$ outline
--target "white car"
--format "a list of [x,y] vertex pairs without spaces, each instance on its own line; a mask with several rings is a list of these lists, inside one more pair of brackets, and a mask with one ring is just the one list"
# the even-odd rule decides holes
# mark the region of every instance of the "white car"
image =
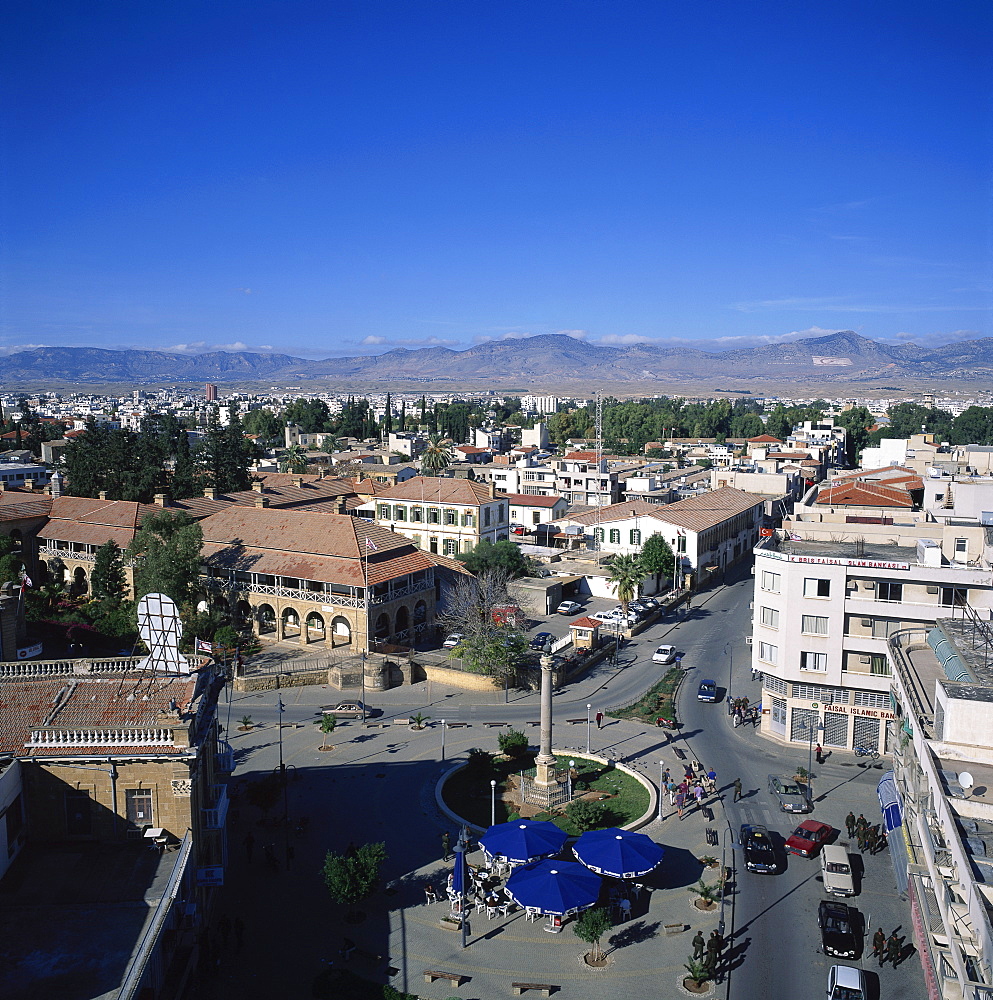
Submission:
[[670,645],[660,645],[652,656],[653,662],[664,664],[670,664],[676,661],[676,650],[674,646]]
[[830,968],[828,977],[827,1000],[867,1000],[866,980],[863,971],[859,968],[837,965]]
[[580,611],[582,607],[579,603],[567,600],[562,602],[556,609],[558,614],[574,614]]
[[459,633],[452,633],[443,642],[442,647],[448,649],[453,649],[460,645],[464,640],[464,635]]

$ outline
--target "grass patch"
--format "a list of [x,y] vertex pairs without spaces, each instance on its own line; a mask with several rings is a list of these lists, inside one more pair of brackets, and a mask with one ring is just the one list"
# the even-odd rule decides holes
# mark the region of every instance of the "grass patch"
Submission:
[[655,719],[659,716],[670,718],[676,718],[674,699],[674,695],[683,672],[680,667],[671,667],[648,691],[641,699],[626,708],[611,713],[613,717],[654,724]]
[[[514,760],[498,757],[494,762],[492,771],[484,775],[467,773],[469,769],[463,769],[451,777],[444,786],[443,797],[449,808],[472,823],[485,828],[490,824],[491,800],[490,778],[497,778],[496,823],[506,822],[517,813],[511,813],[512,805],[500,800],[510,774],[533,773],[535,753],[531,752]],[[576,788],[583,791],[600,792],[604,797],[602,803],[608,811],[607,820],[602,826],[622,826],[640,817],[648,809],[650,798],[649,790],[637,779],[611,766],[564,755],[556,755],[558,769],[566,770],[570,759],[576,759]],[[578,836],[581,832],[561,810],[550,815],[542,814],[534,818],[548,819],[570,835]]]

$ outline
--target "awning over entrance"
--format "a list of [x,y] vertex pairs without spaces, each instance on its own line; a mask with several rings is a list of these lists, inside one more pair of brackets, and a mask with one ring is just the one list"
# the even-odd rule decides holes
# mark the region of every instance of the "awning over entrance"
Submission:
[[884,774],[877,786],[877,795],[879,799],[891,860],[893,864],[897,888],[901,894],[907,893],[908,881],[907,868],[908,860],[904,832],[902,807],[896,787],[894,771],[889,771]]

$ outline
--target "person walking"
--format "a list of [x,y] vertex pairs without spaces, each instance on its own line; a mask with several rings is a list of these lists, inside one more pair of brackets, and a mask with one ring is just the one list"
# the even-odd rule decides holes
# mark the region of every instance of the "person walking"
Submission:
[[818,743],[815,747],[814,752],[815,760],[818,765],[822,765],[824,762],[823,751],[821,745]]
[[680,787],[675,796],[675,803],[679,819],[682,820],[686,794]]
[[729,693],[726,698],[727,712],[729,716],[732,714],[733,706],[733,699]]
[[448,831],[444,831],[441,838],[442,848],[442,861],[447,862],[451,855],[451,838]]
[[876,826],[868,827],[866,834],[868,851],[873,856],[876,852],[878,841],[878,834]]
[[702,784],[699,783],[694,786],[694,794],[697,806],[698,809],[702,809],[702,804],[704,796],[704,789]]
[[882,965],[886,944],[886,936],[880,927],[873,936],[872,941],[873,957],[878,959],[880,965]]
[[895,930],[887,941],[886,952],[886,956],[895,969],[899,964],[902,950],[902,942],[897,936]]
[[857,845],[860,853],[864,853],[867,845],[867,830],[860,828],[856,828]]
[[860,813],[856,820],[856,831],[863,831],[867,828],[869,824],[864,815]]
[[598,711],[595,716],[596,725],[598,730],[602,728],[603,715],[602,711]]
[[716,791],[717,775],[715,769],[711,769],[706,773],[706,778],[708,787],[707,789],[710,794],[714,794]]
[[667,784],[667,789],[670,805],[675,805],[675,797],[678,789],[678,785],[674,780],[670,779]]
[[853,839],[855,835],[856,818],[853,812],[851,810],[845,819],[845,825],[848,838]]
[[722,936],[719,931],[715,929],[711,934],[707,944],[707,965],[711,975],[716,975],[724,942]]
[[692,940],[693,950],[693,957],[694,961],[701,961],[703,958],[705,950],[706,942],[700,930],[698,930],[695,936]]
[[735,779],[733,786],[734,788],[734,793],[733,802],[736,802],[743,797],[742,794],[742,783],[740,777]]

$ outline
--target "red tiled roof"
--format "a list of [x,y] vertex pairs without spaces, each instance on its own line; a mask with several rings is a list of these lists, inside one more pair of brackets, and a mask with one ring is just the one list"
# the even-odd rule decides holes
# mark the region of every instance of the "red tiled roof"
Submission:
[[52,499],[50,519],[38,534],[39,538],[88,544],[101,545],[113,538],[123,548],[129,544],[146,516],[161,513],[162,508],[130,501],[112,501],[64,496]]
[[913,508],[913,499],[905,489],[868,482],[849,482],[834,486],[829,486],[821,489],[815,502],[819,505],[909,508]]
[[547,496],[523,494],[502,494],[503,498],[508,500],[513,505],[547,507],[552,508],[561,503],[565,503],[564,499],[559,496]]
[[571,622],[569,627],[594,628],[600,627],[601,623],[589,617],[585,616]]
[[779,444],[783,443],[782,440],[767,434],[747,439],[747,443],[775,443]]
[[404,482],[392,486],[376,495],[378,499],[397,499],[415,501],[476,505],[490,502],[497,498],[491,496],[489,485],[471,480],[416,476]]
[[766,502],[767,497],[728,487],[723,487],[717,490],[686,498],[669,505],[652,505],[653,511],[650,515],[665,523],[676,525],[694,531],[701,531],[715,526],[737,515]]

